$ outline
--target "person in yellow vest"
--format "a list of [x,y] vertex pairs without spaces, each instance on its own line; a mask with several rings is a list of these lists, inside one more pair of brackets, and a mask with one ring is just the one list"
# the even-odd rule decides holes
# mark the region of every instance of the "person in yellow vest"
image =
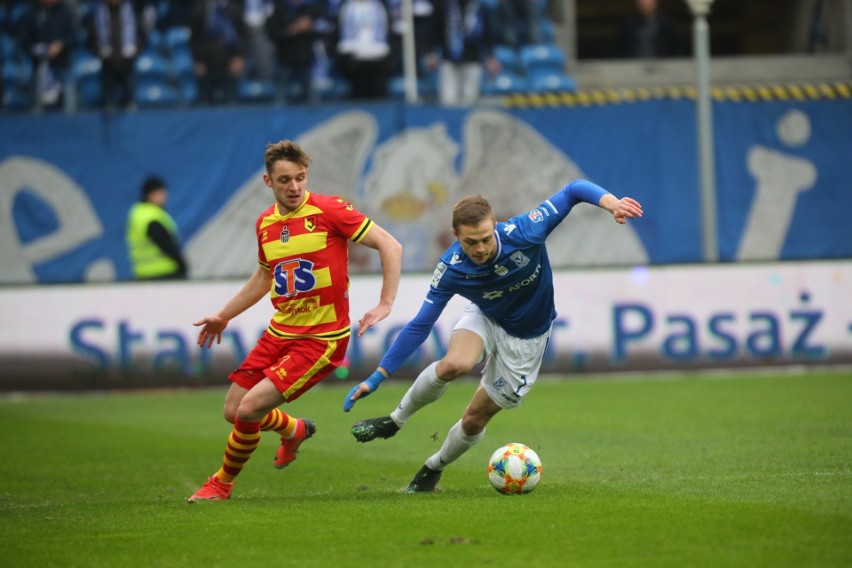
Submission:
[[162,280],[187,278],[187,266],[181,250],[177,226],[173,218],[166,212],[165,207],[168,196],[168,190],[164,181],[157,176],[149,176],[142,184],[140,201],[131,208],[128,216],[126,236],[133,277],[138,280]]

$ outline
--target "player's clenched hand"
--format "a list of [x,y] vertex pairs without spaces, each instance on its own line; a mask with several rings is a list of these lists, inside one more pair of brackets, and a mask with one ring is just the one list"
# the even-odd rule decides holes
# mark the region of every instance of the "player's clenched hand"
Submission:
[[203,326],[200,332],[197,340],[197,344],[202,347],[210,348],[215,340],[217,344],[221,343],[221,337],[223,332],[228,325],[228,321],[219,316],[208,316],[192,324],[195,326]]
[[625,197],[618,200],[614,205],[612,210],[612,214],[616,222],[620,224],[625,224],[627,220],[642,217],[643,213],[642,207],[640,203],[632,198],[628,197]]
[[352,388],[347,394],[344,400],[343,409],[345,412],[349,412],[359,398],[363,398],[375,391],[386,377],[381,371],[376,370],[363,382]]
[[365,314],[359,321],[358,337],[362,336],[365,331],[374,325],[387,317],[391,310],[391,307],[381,304],[366,312]]

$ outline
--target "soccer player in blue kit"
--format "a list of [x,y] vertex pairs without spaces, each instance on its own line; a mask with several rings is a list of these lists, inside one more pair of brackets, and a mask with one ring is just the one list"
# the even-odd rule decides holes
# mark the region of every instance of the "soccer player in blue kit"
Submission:
[[463,316],[453,329],[446,356],[423,369],[391,415],[359,421],[351,429],[359,443],[392,436],[420,409],[438,399],[451,381],[465,374],[485,358],[481,381],[462,417],[449,431],[439,451],[427,459],[408,486],[406,492],[429,492],[434,490],[444,468],[482,440],[487,423],[501,410],[519,406],[537,378],[556,314],[552,273],[545,245],[548,236],[579,202],[591,203],[607,210],[618,224],[643,216],[641,204],[629,197],[618,198],[588,180],[574,180],[535,209],[502,222],[497,222],[489,202],[479,195],[462,198],[452,209],[452,230],[457,239],[443,254],[435,271],[425,300],[416,316],[404,327],[373,373],[363,382],[351,389],[344,400],[343,409],[348,412],[358,399],[371,394],[424,342],[449,300],[457,294],[470,301]]

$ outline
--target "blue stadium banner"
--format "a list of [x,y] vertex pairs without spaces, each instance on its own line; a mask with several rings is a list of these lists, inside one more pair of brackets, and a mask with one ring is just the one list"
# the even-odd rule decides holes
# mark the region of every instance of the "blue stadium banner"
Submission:
[[[147,174],[162,175],[170,189],[169,209],[179,226],[193,278],[245,277],[255,269],[254,218],[273,200],[262,180],[265,144],[287,138],[299,141],[312,156],[309,189],[350,199],[364,212],[395,234],[406,247],[404,270],[429,272],[451,238],[448,213],[458,197],[476,192],[490,198],[499,217],[507,217],[533,207],[575,177],[591,179],[619,196],[630,195],[643,203],[646,217],[624,227],[598,221],[602,212],[587,206],[578,207],[551,240],[552,262],[557,267],[661,265],[702,262],[701,227],[694,101],[673,98],[612,104],[541,107],[482,106],[469,109],[447,109],[390,102],[359,106],[241,107],[66,115],[5,115],[0,120],[0,284],[61,283],[126,280],[131,277],[124,240],[126,216]],[[844,217],[852,208],[852,100],[716,102],[714,109],[719,254],[721,262],[834,259],[852,257],[852,225]],[[377,257],[357,251],[352,258],[354,272],[377,271]]]

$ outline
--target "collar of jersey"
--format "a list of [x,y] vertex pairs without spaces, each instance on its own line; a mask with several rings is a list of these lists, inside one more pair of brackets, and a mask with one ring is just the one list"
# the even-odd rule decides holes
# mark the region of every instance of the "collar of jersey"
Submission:
[[282,220],[286,220],[294,216],[304,208],[310,196],[310,192],[306,190],[304,199],[299,207],[295,210],[285,215],[282,215],[279,210],[277,201],[274,206],[274,215],[277,219]]

